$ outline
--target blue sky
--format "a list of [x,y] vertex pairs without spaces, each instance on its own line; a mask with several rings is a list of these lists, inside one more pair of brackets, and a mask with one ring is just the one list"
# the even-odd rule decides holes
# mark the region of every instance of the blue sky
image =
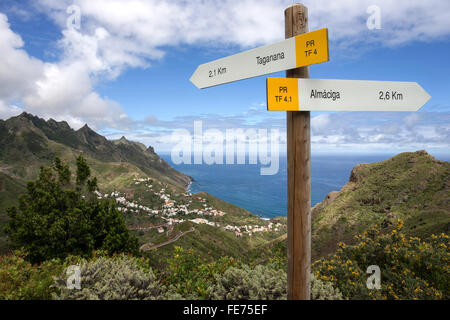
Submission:
[[[292,1],[204,1],[200,2],[137,0],[131,2],[109,0],[87,1],[58,1],[54,0],[22,1],[3,0],[0,5],[0,118],[5,119],[26,110],[41,117],[67,121],[75,130],[86,123],[109,138],[125,137],[154,146],[158,152],[168,152],[171,148],[171,133],[176,129],[192,130],[194,120],[203,120],[205,128],[260,128],[285,130],[285,112],[266,112],[265,99],[265,76],[200,90],[189,82],[189,78],[199,64],[283,39],[283,11]],[[312,112],[312,151],[320,153],[389,153],[425,149],[434,154],[450,155],[450,1],[304,1],[309,8],[310,30],[328,27],[330,36],[330,61],[310,67],[311,78],[407,81],[417,81],[433,98],[417,113]],[[381,29],[369,30],[366,24],[369,4],[380,7]],[[65,10],[73,3],[81,9],[80,29],[67,29],[67,19],[72,15]],[[284,73],[270,75],[283,77]]]

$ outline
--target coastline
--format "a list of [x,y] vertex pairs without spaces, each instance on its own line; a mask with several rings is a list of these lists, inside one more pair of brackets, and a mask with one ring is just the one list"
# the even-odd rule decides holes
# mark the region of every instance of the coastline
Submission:
[[190,182],[188,184],[186,188],[186,192],[190,195],[192,195],[191,188],[192,184],[194,180],[193,177]]

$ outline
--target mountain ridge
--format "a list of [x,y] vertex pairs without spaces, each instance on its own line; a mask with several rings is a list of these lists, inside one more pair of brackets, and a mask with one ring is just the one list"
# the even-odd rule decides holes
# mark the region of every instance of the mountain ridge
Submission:
[[[82,153],[96,160],[106,162],[128,162],[151,176],[155,176],[161,178],[166,177],[174,183],[185,187],[193,179],[175,170],[156,154],[151,146],[147,148],[141,143],[130,141],[125,138],[117,140],[109,140],[94,131],[86,124],[78,130],[74,130],[64,121],[59,122],[52,119],[46,120],[25,112],[18,116],[0,122],[0,146],[2,150],[0,157],[0,163],[12,163],[17,162],[24,166],[30,162],[42,160],[47,163],[52,160],[62,146],[54,146],[55,143],[71,149],[71,152]],[[24,178],[31,179],[35,178],[35,174],[26,174]],[[28,158],[29,161],[24,161],[24,156]]]

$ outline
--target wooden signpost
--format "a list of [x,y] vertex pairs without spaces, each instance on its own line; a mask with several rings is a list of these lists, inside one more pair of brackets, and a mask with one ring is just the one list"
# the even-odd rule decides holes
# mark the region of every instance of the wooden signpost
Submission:
[[311,239],[311,182],[310,111],[416,111],[431,98],[416,82],[333,80],[309,79],[309,65],[328,61],[328,30],[324,29],[308,32],[308,9],[300,4],[294,4],[285,10],[285,40],[278,43],[265,46],[200,65],[189,80],[200,89],[271,73],[286,70],[286,78],[267,78],[267,110],[287,111],[287,134],[288,224],[287,229],[288,255],[288,299],[296,299],[306,300],[310,299]]
[[[288,220],[287,233],[287,247],[288,267],[287,271],[288,293],[288,300],[310,300],[311,239],[311,175],[310,119],[310,111],[288,111],[286,116],[287,144],[287,180],[288,186],[287,191],[288,209],[287,216]],[[285,10],[285,37],[287,38],[308,32],[308,11],[306,6],[297,4],[289,7]],[[286,72],[286,78],[309,78],[309,67],[297,68]]]

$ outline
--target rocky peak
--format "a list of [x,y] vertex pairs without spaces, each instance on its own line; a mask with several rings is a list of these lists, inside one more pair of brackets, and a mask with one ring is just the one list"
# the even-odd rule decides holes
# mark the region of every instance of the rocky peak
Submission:
[[350,176],[349,181],[355,183],[356,183],[360,182],[363,178],[362,174],[361,173],[361,168],[365,165],[363,164],[357,164],[352,170]]
[[31,114],[24,111],[21,114],[16,117],[17,118],[27,119],[31,119],[35,118],[35,116]]
[[86,124],[84,126],[76,131],[76,133],[78,136],[83,142],[97,147],[108,144],[108,140],[103,136],[99,134],[94,131]]
[[84,126],[77,130],[79,132],[95,132],[88,126],[87,122]]
[[127,140],[125,136],[122,136],[121,138],[117,140],[113,140],[112,142],[117,145],[125,145],[134,147],[138,147],[141,151],[146,151],[147,147],[143,144],[142,143],[133,141]]
[[57,130],[63,130],[67,131],[72,130],[71,128],[66,121],[61,121],[59,122],[51,118],[47,121],[47,123],[49,126],[50,127]]

